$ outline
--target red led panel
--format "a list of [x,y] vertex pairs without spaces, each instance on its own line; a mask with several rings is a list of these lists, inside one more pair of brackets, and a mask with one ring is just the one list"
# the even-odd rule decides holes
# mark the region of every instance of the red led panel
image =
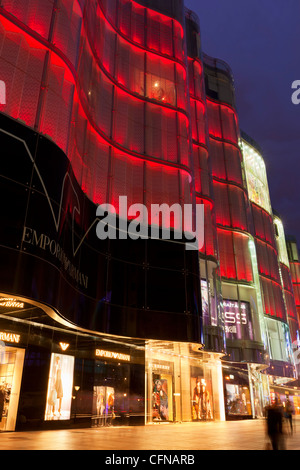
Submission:
[[208,151],[204,148],[193,144],[193,158],[195,178],[195,188],[196,192],[204,196],[211,198],[211,178],[208,159]]
[[210,139],[209,146],[209,151],[211,160],[212,168],[212,172],[213,176],[219,179],[226,180],[227,178],[225,163],[224,156],[224,150],[223,152],[224,147],[222,143],[217,141],[213,139]]
[[216,219],[217,224],[227,227],[231,226],[230,210],[229,205],[229,199],[228,188],[226,184],[221,183],[214,181],[213,185],[215,205]]
[[1,0],[1,5],[4,9],[10,13],[23,23],[46,39],[48,38],[49,31],[53,8],[53,2],[49,1],[31,0],[22,1],[14,0]]
[[233,235],[231,231],[228,231],[217,229],[218,240],[220,256],[220,272],[222,277],[229,279],[236,279],[237,275],[236,270],[234,250],[233,241]]
[[278,284],[280,281],[279,267],[278,263],[277,252],[269,245],[257,239],[256,241],[257,255],[258,266],[260,274],[265,275],[269,277],[274,279]]
[[298,284],[294,284],[293,287],[294,294],[295,298],[296,306],[299,307],[300,307],[300,285]]
[[297,313],[294,296],[293,293],[287,292],[286,290],[285,294],[285,298],[287,310],[288,319],[289,318],[297,319]]
[[291,272],[292,282],[296,284],[300,284],[300,263],[294,262],[290,262],[290,268]]
[[[109,146],[99,138],[99,137],[90,126],[87,131],[87,137],[83,162],[87,162],[86,166],[88,170],[85,173],[85,177],[83,181],[84,186],[87,188],[87,194],[90,199],[97,204],[102,204],[107,202],[107,192],[109,181],[108,177],[109,175]],[[105,180],[104,175],[108,175]]]
[[247,209],[246,207],[247,203],[247,199],[244,190],[238,187],[232,185],[228,187],[229,191],[229,199],[231,218],[231,223],[233,228],[236,228],[244,231],[248,231],[247,214]]
[[121,32],[121,33],[130,38],[131,36],[131,18],[132,2],[127,0],[120,0],[118,6],[118,15],[119,23],[118,25]]
[[204,104],[197,100],[191,101],[192,123],[192,135],[194,140],[202,144],[206,145],[206,110]]
[[[82,13],[77,1],[63,0],[59,0],[59,7],[56,11],[56,18],[54,24],[53,36],[52,41],[55,45],[71,62],[75,67],[81,31]],[[48,4],[53,2],[46,1],[38,3]]]
[[221,122],[220,109],[220,105],[214,103],[207,99],[208,124],[209,126],[209,133],[210,135],[219,139],[222,139],[222,129]]
[[252,204],[252,210],[254,225],[255,235],[261,239],[271,244],[275,249],[276,245],[274,233],[274,229],[273,220],[270,214],[269,214],[264,210],[260,208],[254,204]]
[[270,280],[265,278],[261,278],[261,283],[263,290],[264,308],[265,306],[265,314],[279,318],[285,320],[285,308],[283,299],[282,294],[281,286],[275,283]]
[[189,90],[191,97],[195,99],[201,100],[205,103],[205,97],[203,81],[203,68],[199,61],[189,58],[188,62],[189,78]]
[[134,99],[130,100],[127,94],[115,88],[115,104],[113,130],[113,140],[122,146],[130,150],[140,153],[144,153],[144,133],[140,131],[144,126],[144,105],[142,101]]
[[35,123],[38,106],[45,55],[45,50],[31,47],[24,36],[19,32],[6,32],[4,28],[0,23],[0,34],[1,54],[0,61],[1,79],[6,83],[6,99],[5,112],[16,119],[20,119],[28,125],[33,127]]
[[[216,257],[217,250],[216,247],[216,231],[215,226],[212,220],[212,215],[209,207],[205,205],[205,243],[204,247],[206,256],[211,256]],[[202,251],[204,251],[203,248]]]
[[234,243],[234,248],[236,260],[237,278],[239,280],[243,280],[247,282],[252,282],[253,280],[252,263],[249,248],[249,238],[247,235],[240,233],[233,233]]
[[246,234],[218,229],[218,239],[220,255],[220,262],[221,276],[225,278],[248,282],[253,282],[252,263],[249,248],[249,238]]
[[207,256],[216,256],[216,230],[215,225],[213,221],[212,209],[211,204],[204,200],[197,197],[197,204],[204,204],[204,246],[200,248],[200,252]]
[[188,122],[185,116],[180,113],[177,113],[177,138],[178,158],[179,162],[180,160],[181,165],[185,165],[187,167],[191,168],[190,156],[189,137],[189,127]]
[[293,291],[293,290],[290,273],[289,267],[281,263],[280,265],[282,277],[283,285],[284,289],[292,293]]
[[226,171],[226,175],[228,180],[236,183],[242,186],[243,184],[242,172],[241,163],[241,155],[240,151],[236,146],[226,143],[224,143],[222,148],[224,156]]
[[291,337],[291,342],[297,344],[298,342],[298,338],[299,324],[297,319],[289,318],[289,325]]
[[149,48],[167,55],[173,56],[174,50],[173,52],[172,29],[172,20],[165,16],[157,13],[149,9],[147,12],[148,16],[147,21],[147,45]]
[[131,20],[131,32],[130,30],[132,40],[137,43],[143,45],[145,44],[145,8],[136,3],[132,3]]
[[146,141],[145,146],[146,154],[162,159],[177,162],[178,155],[177,134],[177,117],[176,113],[165,109],[156,105],[148,103],[147,106],[147,110],[145,128],[145,135]]
[[132,2],[129,0],[121,0],[120,4],[118,0],[101,0],[101,5],[108,20],[114,24],[116,24],[116,19],[117,5],[119,6],[118,10],[122,10],[122,4],[126,5]]
[[127,200],[128,206],[138,203],[143,204],[143,168],[144,164],[142,160],[127,157],[127,155],[114,150],[112,158],[111,176],[110,201],[117,209],[119,206],[119,196],[127,196]]
[[56,61],[50,61],[47,79],[47,88],[40,125],[40,131],[44,134],[50,136],[57,144],[61,148],[66,152],[67,148],[69,133],[69,126],[71,119],[73,100],[73,96],[74,88],[73,83],[71,83],[66,80],[64,67],[56,64]]
[[236,119],[236,115],[234,111],[228,107],[224,105],[220,105],[220,117],[222,125],[222,134],[223,138],[227,140],[235,143],[238,144],[237,124]]

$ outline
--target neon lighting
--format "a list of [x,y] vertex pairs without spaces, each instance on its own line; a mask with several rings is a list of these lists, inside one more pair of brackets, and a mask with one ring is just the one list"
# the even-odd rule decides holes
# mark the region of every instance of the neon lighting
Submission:
[[13,298],[0,298],[0,307],[10,307],[19,309],[23,309],[24,307],[24,303],[22,302],[20,302]]
[[[100,7],[96,10],[99,11],[100,15],[105,21],[109,26],[111,28],[132,46],[142,49],[146,51],[154,53],[156,56],[160,56],[167,60],[171,60],[179,64],[184,67],[184,63],[182,59],[174,57],[171,50],[169,54],[159,50],[145,46],[139,43],[135,43],[134,41],[124,34],[123,34],[121,30],[116,27],[116,25],[111,22],[111,20],[106,17],[100,2],[98,2]],[[159,13],[155,12],[154,15],[157,16],[164,16]],[[150,16],[151,10],[147,8],[147,12]],[[173,21],[169,17],[165,17],[169,21]],[[177,24],[182,28],[182,27],[178,22]],[[182,38],[183,36],[183,29],[182,31]]]
[[19,343],[21,338],[22,337],[18,334],[8,333],[4,332],[0,332],[0,341],[2,341],[12,343]]
[[115,359],[127,362],[130,362],[131,358],[130,355],[125,354],[111,351],[108,351],[100,349],[96,349],[95,353],[96,357],[101,357],[106,358]]

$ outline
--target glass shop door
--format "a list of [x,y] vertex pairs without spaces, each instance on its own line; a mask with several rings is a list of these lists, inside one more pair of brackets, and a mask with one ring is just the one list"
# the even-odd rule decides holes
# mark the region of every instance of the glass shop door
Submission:
[[14,431],[15,429],[18,406],[19,400],[21,381],[24,361],[25,349],[14,348],[6,346],[1,348],[0,361],[0,431]]

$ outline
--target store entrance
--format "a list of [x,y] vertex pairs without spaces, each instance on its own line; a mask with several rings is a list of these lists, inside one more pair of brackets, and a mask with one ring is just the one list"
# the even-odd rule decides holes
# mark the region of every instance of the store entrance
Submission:
[[24,349],[2,346],[0,350],[0,431],[14,431],[15,429],[19,398],[24,359],[25,351]]

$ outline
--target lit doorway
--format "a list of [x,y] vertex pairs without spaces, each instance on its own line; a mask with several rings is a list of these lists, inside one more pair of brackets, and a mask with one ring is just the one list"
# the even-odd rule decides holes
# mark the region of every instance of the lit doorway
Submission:
[[5,346],[2,346],[0,353],[0,431],[14,431],[15,429],[19,398],[24,359],[25,350],[23,349]]

